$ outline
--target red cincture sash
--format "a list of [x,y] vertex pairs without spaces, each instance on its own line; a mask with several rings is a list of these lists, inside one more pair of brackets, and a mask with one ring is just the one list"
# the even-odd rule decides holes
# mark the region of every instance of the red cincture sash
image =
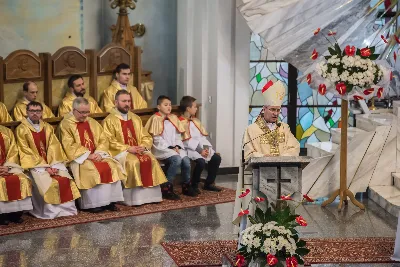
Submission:
[[5,178],[7,194],[8,196],[8,201],[12,201],[19,200],[22,198],[21,193],[21,186],[19,177],[16,175],[10,175],[5,177],[3,178]]
[[60,201],[61,203],[65,203],[73,200],[73,196],[70,184],[70,179],[58,175],[54,175],[50,177],[58,181],[59,187]]
[[[59,185],[59,189],[60,199],[61,203],[69,202],[69,201],[73,200],[73,196],[70,185],[70,179],[57,175],[51,175],[50,177],[53,179],[57,180],[57,181]],[[38,132],[31,131],[37,151],[38,151],[40,156],[47,162],[47,146],[45,130],[43,129],[42,131]]]
[[[144,187],[148,187],[153,186],[152,167],[152,163],[151,159],[148,155],[142,154],[144,155],[135,154],[135,156],[139,159],[140,165],[140,169],[141,179],[143,186]],[[126,120],[128,121],[120,120],[124,138],[124,143],[130,146],[138,146],[137,138],[133,124],[132,120]]]
[[[89,124],[88,121],[84,121],[86,122],[77,122],[77,127],[79,134],[81,145],[85,147],[90,150],[91,153],[94,153],[96,149],[94,141],[94,137]],[[107,162],[98,162],[92,161],[94,165],[99,173],[101,182],[103,184],[111,183],[113,182],[111,169]]]
[[133,99],[132,94],[133,93],[129,92],[131,99],[131,110],[135,109],[134,108]]
[[34,141],[36,148],[39,153],[39,154],[47,163],[47,153],[46,134],[44,129],[41,129],[43,130],[39,132],[31,131]]
[[7,157],[5,146],[3,135],[0,132],[0,165],[3,166],[6,161]]

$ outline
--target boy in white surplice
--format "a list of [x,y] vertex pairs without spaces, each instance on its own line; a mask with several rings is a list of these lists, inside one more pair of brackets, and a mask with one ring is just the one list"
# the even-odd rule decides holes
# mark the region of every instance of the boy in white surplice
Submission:
[[177,116],[171,113],[171,101],[169,97],[165,96],[160,96],[157,100],[157,107],[159,111],[154,114],[147,122],[145,128],[153,137],[152,153],[157,159],[165,162],[166,166],[166,178],[169,181],[161,185],[163,199],[179,200],[180,198],[173,190],[173,180],[175,179],[176,173],[179,167],[181,168],[182,180],[182,194],[194,197],[197,196],[190,184],[190,160],[187,156],[182,140],[181,135],[185,131]]
[[206,161],[208,164],[208,175],[203,188],[205,190],[214,191],[218,192],[222,189],[217,188],[214,184],[221,161],[221,157],[214,151],[211,144],[207,139],[208,134],[204,127],[199,119],[195,118],[197,111],[197,106],[196,99],[190,96],[184,96],[180,102],[180,111],[184,114],[178,118],[184,126],[185,131],[183,134],[183,143],[190,159],[196,162],[196,165],[193,172],[192,181],[192,186],[195,192],[199,194],[200,192],[198,187],[200,180],[201,174],[205,167]]

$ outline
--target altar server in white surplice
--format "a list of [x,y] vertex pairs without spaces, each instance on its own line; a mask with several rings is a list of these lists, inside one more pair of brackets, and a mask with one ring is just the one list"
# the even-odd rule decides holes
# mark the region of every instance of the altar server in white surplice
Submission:
[[183,115],[179,117],[180,121],[184,125],[185,131],[182,135],[183,142],[189,158],[196,163],[193,171],[192,180],[192,187],[196,193],[200,194],[199,186],[201,174],[205,167],[206,162],[208,165],[208,173],[203,189],[205,190],[218,192],[222,189],[217,188],[214,184],[221,161],[221,157],[217,154],[216,154],[207,138],[208,134],[200,120],[195,117],[198,108],[197,107],[196,99],[190,96],[184,96],[180,102],[180,109]]

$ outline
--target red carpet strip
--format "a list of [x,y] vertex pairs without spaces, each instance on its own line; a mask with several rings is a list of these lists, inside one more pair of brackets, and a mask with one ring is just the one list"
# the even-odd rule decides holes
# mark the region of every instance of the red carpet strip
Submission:
[[[363,238],[315,238],[305,239],[307,246],[311,251],[305,258],[306,265],[317,264],[340,263],[389,263],[394,262],[390,258],[393,253],[394,247],[394,238],[382,237],[367,237]],[[170,242],[162,243],[163,247],[179,267],[198,266],[222,266],[222,256],[227,258],[234,264],[236,254],[237,242],[236,240],[223,241],[205,241],[183,242]]]
[[13,223],[7,226],[0,226],[0,236],[26,232],[44,229],[53,228],[72,225],[99,221],[110,220],[127,217],[167,211],[202,206],[212,205],[231,202],[235,202],[235,190],[225,188],[220,192],[203,191],[197,198],[180,195],[181,200],[179,201],[164,200],[162,203],[148,204],[136,207],[130,207],[121,205],[117,205],[120,210],[115,212],[107,211],[99,213],[92,213],[79,211],[77,216],[62,217],[50,220],[46,220],[35,218],[27,214],[23,215],[24,222],[21,224],[15,224]]

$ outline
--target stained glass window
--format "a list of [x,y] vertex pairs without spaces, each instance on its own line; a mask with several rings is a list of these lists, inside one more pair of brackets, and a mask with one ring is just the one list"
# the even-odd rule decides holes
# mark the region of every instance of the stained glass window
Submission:
[[[270,80],[281,80],[286,86],[286,95],[284,99],[280,120],[287,123],[288,121],[289,108],[296,108],[296,131],[295,135],[304,149],[306,143],[328,141],[331,139],[330,129],[340,127],[340,112],[341,99],[329,93],[323,96],[310,88],[307,83],[297,83],[297,102],[288,105],[289,64],[285,62],[278,60],[265,48],[263,41],[259,35],[251,34],[250,57],[250,81],[251,89],[249,115],[248,124],[253,123],[261,111],[264,101],[261,91],[264,85]],[[301,72],[296,74],[300,76]]]

